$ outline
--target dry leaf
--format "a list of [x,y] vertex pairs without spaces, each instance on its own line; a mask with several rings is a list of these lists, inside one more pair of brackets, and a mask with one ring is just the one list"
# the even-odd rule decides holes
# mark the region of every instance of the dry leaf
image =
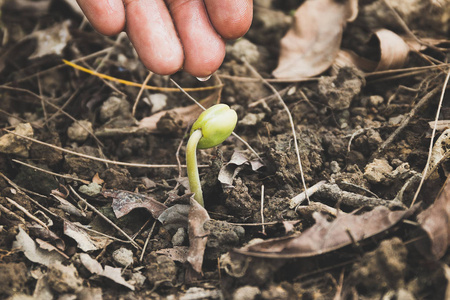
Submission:
[[207,238],[209,232],[204,229],[204,225],[210,218],[205,208],[200,205],[197,201],[192,198],[190,199],[189,224],[188,222],[189,241],[190,243],[187,260],[192,268],[187,270],[186,279],[189,282],[191,282],[199,277],[202,273],[202,266],[203,262],[204,252],[206,248]]
[[448,144],[449,146],[450,140],[450,129],[447,129],[442,133],[436,141],[432,149],[430,160],[426,177],[427,179],[434,171],[444,160],[448,158],[450,154]]
[[82,253],[80,255],[80,260],[82,263],[91,273],[108,278],[119,284],[124,286],[134,291],[135,287],[127,282],[122,276],[121,271],[122,273],[122,268],[115,268],[107,265],[103,268],[99,262],[92,258],[88,254]]
[[437,197],[434,203],[424,211],[418,215],[417,219],[421,226],[428,236],[431,243],[429,244],[425,243],[424,240],[420,240],[415,243],[416,246],[421,253],[428,258],[438,260],[444,255],[449,245],[450,237],[450,232],[449,228],[450,224],[449,220],[450,218],[450,180],[447,178],[446,182]]
[[379,41],[380,45],[381,58],[375,70],[373,71],[378,71],[394,69],[403,67],[407,60],[409,51],[409,47],[402,38],[395,33],[389,30],[385,29],[381,29],[375,32],[375,34]]
[[144,208],[148,210],[156,220],[167,208],[167,207],[153,198],[145,195],[131,192],[127,191],[117,190],[108,190],[101,193],[106,197],[113,197],[112,207],[116,217],[120,218],[136,208]]
[[354,20],[358,12],[357,7],[358,0],[337,1],[333,0],[310,0],[303,3],[296,12],[293,26],[281,40],[281,50],[278,67],[273,71],[273,75],[277,78],[308,77],[318,75],[330,67],[339,51],[343,30],[347,22]]
[[242,169],[243,170],[246,166],[251,167],[252,171],[256,171],[265,166],[259,159],[250,160],[241,152],[235,151],[232,156],[232,157],[228,163],[222,167],[220,171],[218,176],[218,180],[223,184],[228,185],[232,185],[234,179]]
[[384,231],[390,228],[401,220],[409,216],[414,212],[415,208],[404,211],[391,211],[387,208],[383,206],[379,206],[370,211],[360,215],[350,214],[339,214],[337,218],[332,222],[328,222],[326,218],[318,212],[313,215],[316,221],[315,225],[305,231],[301,234],[287,237],[270,239],[235,250],[238,253],[250,256],[274,258],[287,258],[308,257],[318,255],[332,251],[362,240]]
[[89,235],[86,231],[72,223],[66,220],[64,222],[64,234],[70,237],[76,241],[79,248],[85,252],[92,251],[100,249],[104,249],[111,241],[109,238],[103,237],[96,237]]
[[48,266],[54,262],[58,261],[62,262],[66,259],[60,254],[58,252],[52,251],[51,252],[40,248],[36,244],[31,238],[23,229],[19,227],[19,232],[16,237],[16,241],[13,242],[12,248],[24,252],[24,254],[30,261]]
[[365,72],[381,71],[395,69],[403,67],[407,60],[410,48],[403,38],[391,31],[386,29],[379,29],[374,34],[368,45],[377,44],[380,58],[378,62],[370,60],[360,56],[352,51],[344,49],[340,50],[333,65],[334,69],[343,67],[344,66],[350,66],[355,67]]

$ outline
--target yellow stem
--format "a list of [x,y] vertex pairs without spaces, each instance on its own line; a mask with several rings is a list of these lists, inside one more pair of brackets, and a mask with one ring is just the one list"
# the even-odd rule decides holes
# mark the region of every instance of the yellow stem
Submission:
[[202,192],[197,163],[196,151],[199,140],[202,138],[202,133],[201,129],[196,129],[191,135],[188,141],[186,151],[186,163],[190,189],[194,194],[194,198],[200,205],[204,206],[203,196]]

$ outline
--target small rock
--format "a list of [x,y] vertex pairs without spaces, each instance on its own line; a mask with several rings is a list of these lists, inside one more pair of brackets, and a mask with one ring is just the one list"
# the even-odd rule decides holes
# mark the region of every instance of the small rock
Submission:
[[245,286],[238,288],[233,294],[233,300],[252,300],[256,298],[257,296],[261,294],[261,293],[260,289],[254,286]]
[[369,101],[370,105],[371,105],[375,107],[379,106],[380,105],[384,102],[384,98],[381,96],[377,95],[373,95],[369,97]]
[[166,282],[172,283],[175,281],[177,273],[177,268],[174,261],[165,255],[161,255],[156,257],[153,262],[146,266],[146,272],[145,274],[151,285],[157,285],[161,283]]
[[130,106],[129,102],[124,99],[114,96],[112,96],[106,100],[103,104],[100,109],[100,118],[102,121],[106,121],[111,119],[114,117],[122,116],[126,116],[130,114]]
[[331,172],[335,174],[340,172],[341,169],[337,161],[332,161],[330,164],[330,168]]
[[174,234],[172,238],[172,242],[173,246],[182,246],[187,239],[187,234],[186,230],[182,227],[178,228],[175,234]]
[[127,282],[137,287],[141,287],[144,285],[146,278],[142,273],[138,272],[134,272],[131,277],[131,280]]
[[387,181],[387,180],[390,176],[393,169],[389,164],[387,160],[385,159],[374,159],[374,161],[366,166],[364,173],[364,176],[370,183],[375,184],[383,183]]
[[122,247],[116,250],[112,253],[112,258],[120,265],[124,267],[131,265],[133,262],[133,253],[131,250]]
[[92,197],[100,194],[102,189],[102,186],[96,183],[93,182],[88,185],[84,185],[80,186],[79,191],[80,192],[84,194]]
[[151,114],[161,111],[167,104],[168,95],[160,93],[150,94],[149,98],[150,104],[152,105]]
[[[23,157],[29,157],[29,148],[32,142],[24,139],[12,133],[8,133],[0,137],[0,153],[12,154]],[[34,133],[33,129],[29,123],[22,123],[17,126],[13,132],[27,137],[33,137]]]
[[259,62],[260,58],[260,54],[256,45],[244,38],[242,38],[237,41],[231,46],[228,47],[227,52],[236,59],[239,60],[243,57],[244,58],[251,64],[256,64]]
[[92,128],[92,123],[86,120],[82,120],[78,122],[74,122],[69,128],[68,127],[67,134],[70,140],[81,143],[85,141],[88,137],[89,135],[89,131],[92,132],[93,126]]
[[264,113],[255,114],[253,113],[247,113],[243,119],[239,121],[239,124],[245,126],[252,126],[257,125],[260,121],[264,119],[265,115]]

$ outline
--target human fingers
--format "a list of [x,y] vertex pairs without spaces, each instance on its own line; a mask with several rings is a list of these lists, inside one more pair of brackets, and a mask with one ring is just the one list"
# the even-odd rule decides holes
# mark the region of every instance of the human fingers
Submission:
[[252,22],[253,6],[253,0],[204,0],[210,20],[217,32],[225,39],[235,39],[244,35],[248,30]]
[[106,35],[113,35],[117,34],[123,30],[125,26],[125,13],[124,6],[121,0],[77,0],[80,7],[83,11],[85,15],[95,29],[99,32]]
[[183,49],[177,34],[170,14],[163,0],[124,0],[127,23],[126,27],[127,33],[137,52],[141,60],[146,67],[157,74],[172,74],[179,70],[183,65]]
[[208,15],[203,0],[166,0],[169,9],[173,19],[184,50],[185,61],[184,62],[184,70],[193,75],[199,77],[204,77],[208,76],[218,69],[224,59],[225,53],[225,42],[212,26],[209,20]]

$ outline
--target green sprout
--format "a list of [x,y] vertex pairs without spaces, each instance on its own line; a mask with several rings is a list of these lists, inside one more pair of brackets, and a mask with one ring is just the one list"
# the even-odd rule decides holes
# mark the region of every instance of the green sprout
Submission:
[[194,199],[204,206],[203,196],[202,192],[197,163],[196,152],[196,148],[203,149],[211,148],[218,145],[224,141],[230,136],[236,125],[237,121],[237,113],[226,104],[217,104],[202,112],[192,127],[186,150],[186,157],[187,171],[190,189],[194,194]]

